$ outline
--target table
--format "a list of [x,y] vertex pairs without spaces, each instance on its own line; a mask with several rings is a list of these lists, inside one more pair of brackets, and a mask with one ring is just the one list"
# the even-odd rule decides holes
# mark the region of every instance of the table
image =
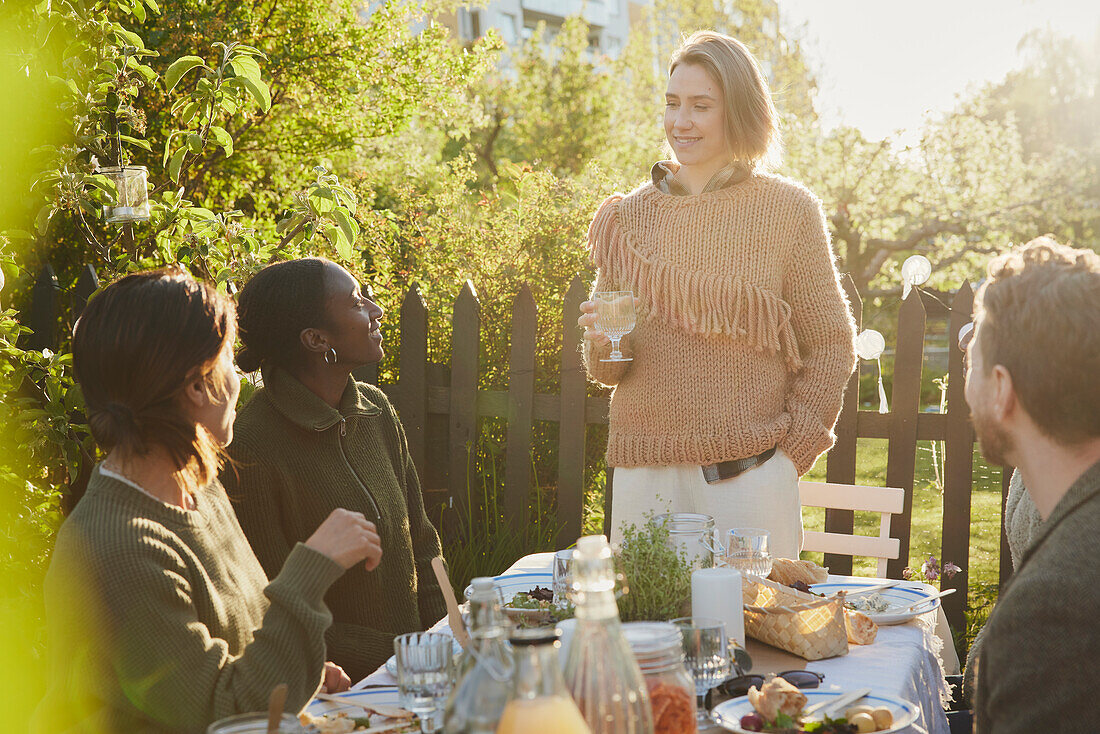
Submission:
[[[793,669],[809,669],[825,674],[824,686],[846,690],[870,685],[878,692],[918,703],[921,713],[914,725],[906,730],[905,734],[950,734],[943,705],[950,697],[944,674],[957,672],[959,665],[941,607],[906,624],[880,627],[875,642],[868,646],[850,645],[848,655],[814,662],[809,662],[785,652],[750,639],[745,646],[753,659],[753,673],[780,672]],[[546,572],[552,568],[553,553],[537,553],[521,558],[503,573]],[[352,691],[380,685],[396,685],[396,680],[383,667],[352,686]],[[450,633],[445,618],[430,629]],[[854,577],[830,576],[830,581],[842,581]]]

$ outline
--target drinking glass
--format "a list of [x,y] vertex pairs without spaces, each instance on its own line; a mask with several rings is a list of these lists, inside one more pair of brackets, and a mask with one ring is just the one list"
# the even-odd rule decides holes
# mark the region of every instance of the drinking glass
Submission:
[[770,574],[772,566],[772,560],[769,550],[769,531],[756,528],[735,528],[729,530],[726,548],[727,555],[726,559],[729,566],[738,569],[741,573],[764,577]]
[[428,733],[441,731],[444,705],[454,682],[452,637],[438,633],[418,633],[399,634],[394,640],[398,686],[402,706],[419,716],[422,732]]
[[727,679],[731,673],[731,665],[729,647],[724,623],[717,619],[702,617],[686,617],[671,620],[680,630],[685,654],[685,665],[694,679],[697,702],[697,724],[701,731],[711,724],[705,705],[705,697],[710,690]]
[[608,358],[602,358],[600,362],[621,362],[632,361],[631,357],[624,357],[619,348],[620,339],[634,329],[636,321],[634,306],[634,297],[632,291],[611,291],[593,293],[593,300],[596,306],[597,320],[597,328],[607,334],[612,343],[612,351]]
[[552,590],[553,594],[553,605],[558,606],[563,606],[569,603],[569,593],[572,580],[572,563],[573,549],[559,550],[554,555]]

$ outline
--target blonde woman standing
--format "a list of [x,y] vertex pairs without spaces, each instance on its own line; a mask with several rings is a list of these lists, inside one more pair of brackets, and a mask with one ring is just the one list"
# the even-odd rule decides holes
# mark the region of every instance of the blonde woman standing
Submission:
[[632,362],[606,362],[610,341],[597,327],[594,302],[584,302],[578,324],[586,328],[584,356],[590,378],[613,388],[607,462],[615,469],[612,514],[615,537],[624,524],[640,523],[648,510],[705,513],[714,516],[720,532],[732,527],[760,527],[770,530],[772,555],[797,558],[803,538],[797,480],[831,444],[844,386],[855,364],[853,320],[838,280],[820,201],[800,183],[764,172],[762,163],[778,142],[777,116],[760,66],[743,44],[727,36],[707,31],[694,33],[672,57],[666,94],[665,133],[675,159],[654,164],[649,180],[627,195],[613,195],[598,209],[588,235],[592,260],[599,269],[594,291],[631,290],[637,298],[638,325],[622,343]]

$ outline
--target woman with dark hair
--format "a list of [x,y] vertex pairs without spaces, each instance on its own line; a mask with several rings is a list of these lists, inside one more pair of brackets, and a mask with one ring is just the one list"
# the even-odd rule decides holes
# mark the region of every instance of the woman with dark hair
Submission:
[[720,33],[701,31],[692,35],[671,57],[665,100],[664,130],[674,159],[655,163],[649,180],[627,195],[613,195],[599,208],[589,231],[591,257],[598,270],[595,291],[631,291],[638,299],[637,327],[624,341],[633,361],[609,361],[609,337],[599,328],[594,301],[585,301],[578,323],[587,329],[584,356],[589,376],[615,389],[610,403],[608,465],[615,468],[611,515],[615,536],[624,524],[640,524],[649,511],[699,512],[714,516],[719,530],[745,526],[769,530],[773,555],[797,559],[803,540],[798,480],[831,445],[844,387],[854,366],[854,324],[839,282],[820,201],[800,183],[767,173],[765,164],[778,144],[778,117],[760,64],[743,44]]
[[429,563],[441,553],[439,537],[426,515],[417,473],[408,451],[404,431],[393,407],[379,388],[352,378],[353,369],[382,360],[381,312],[347,270],[325,259],[311,258],[279,263],[265,268],[248,282],[239,295],[239,322],[243,346],[236,360],[243,371],[262,370],[263,385],[239,413],[229,451],[234,463],[221,476],[246,534],[265,569],[278,568],[310,526],[337,506],[360,511],[377,524],[386,561],[373,574],[351,570],[325,596],[335,620],[326,637],[331,657],[356,680],[372,672],[392,655],[395,635],[428,628],[446,614],[446,606]]
[[236,321],[232,301],[178,269],[127,275],[91,300],[76,327],[72,343],[74,371],[84,395],[91,431],[107,455],[93,473],[86,492],[60,530],[45,585],[49,637],[50,687],[36,714],[33,731],[144,732],[201,731],[214,720],[237,713],[264,710],[272,690],[280,683],[288,684],[287,710],[303,709],[324,679],[329,689],[347,688],[348,680],[339,669],[325,662],[324,632],[333,619],[322,598],[327,588],[350,567],[375,568],[382,552],[375,528],[362,514],[339,509],[325,515],[314,533],[295,546],[269,582],[246,540],[217,477],[221,452],[231,437],[239,381],[231,363]]

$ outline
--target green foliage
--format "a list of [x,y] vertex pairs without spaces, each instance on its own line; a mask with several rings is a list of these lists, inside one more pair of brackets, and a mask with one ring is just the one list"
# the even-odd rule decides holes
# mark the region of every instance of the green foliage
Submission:
[[691,566],[686,555],[671,539],[667,524],[656,520],[651,511],[641,527],[632,524],[624,527],[616,562],[618,570],[623,576],[627,589],[618,602],[620,616],[623,621],[635,621],[676,618],[683,615],[685,605],[691,600]]

